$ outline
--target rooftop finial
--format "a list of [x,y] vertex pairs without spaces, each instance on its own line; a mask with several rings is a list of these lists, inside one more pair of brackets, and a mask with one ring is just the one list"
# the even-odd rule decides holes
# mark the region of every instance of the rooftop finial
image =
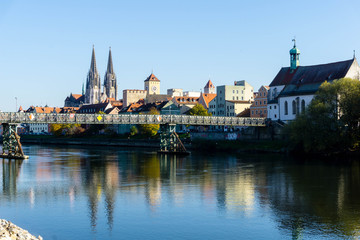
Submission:
[[356,53],[354,49],[353,51],[353,57],[355,60],[356,57]]
[[296,46],[296,37],[294,36],[295,37],[291,40],[294,42],[294,49]]

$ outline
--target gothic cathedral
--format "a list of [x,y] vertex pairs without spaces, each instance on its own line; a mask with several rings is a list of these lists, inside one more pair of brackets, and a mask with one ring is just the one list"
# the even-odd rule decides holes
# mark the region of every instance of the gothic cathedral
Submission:
[[104,88],[102,94],[101,91],[100,76],[97,70],[96,63],[94,46],[93,45],[91,62],[90,69],[88,73],[86,83],[85,100],[85,104],[95,104],[103,102],[107,99],[111,98],[115,100],[117,99],[117,82],[113,67],[111,51],[111,47],[109,50],[109,56],[108,60],[107,69],[104,79]]

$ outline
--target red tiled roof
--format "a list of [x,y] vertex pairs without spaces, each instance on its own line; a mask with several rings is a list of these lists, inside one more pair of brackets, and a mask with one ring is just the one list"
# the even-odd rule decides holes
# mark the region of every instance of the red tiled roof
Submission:
[[145,81],[145,82],[148,81],[156,81],[160,82],[160,80],[152,73]]
[[172,98],[176,100],[175,101],[179,104],[197,104],[199,102],[199,98],[201,97],[176,97]]
[[206,105],[207,107],[209,103],[215,98],[217,94],[214,94],[202,93],[202,97]]
[[210,79],[205,86],[204,88],[215,88],[215,87],[211,81]]
[[71,96],[77,100],[83,96],[82,94],[71,94]]

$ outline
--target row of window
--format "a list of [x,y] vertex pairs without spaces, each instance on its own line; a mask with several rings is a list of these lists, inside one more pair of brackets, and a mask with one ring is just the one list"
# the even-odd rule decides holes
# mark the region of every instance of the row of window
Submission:
[[[300,113],[300,102],[298,97],[297,99],[292,101],[292,114],[295,115]],[[287,115],[289,114],[288,107],[289,109],[288,104],[288,103],[286,100],[284,103],[284,114]],[[305,100],[301,100],[301,112],[305,111]]]
[[[235,90],[237,91],[233,90],[234,95],[236,91],[237,95],[239,92],[239,90]],[[241,93],[243,94],[244,93],[243,89]],[[221,91],[220,92],[221,94]]]
[[[260,105],[263,103],[265,106],[266,104],[266,100],[265,100],[262,102],[260,99],[259,104]],[[258,101],[255,101],[255,105],[258,105]]]
[[[237,95],[236,100],[239,100],[239,97]],[[241,100],[244,100],[244,97],[241,97]],[[233,100],[235,100],[235,96],[233,96]]]
[[[263,110],[259,110],[259,113],[258,110],[255,110],[255,114],[259,114],[257,113],[262,114],[262,113],[266,114],[267,112],[267,110],[261,111]],[[254,114],[254,110],[253,109],[251,114],[253,115]]]

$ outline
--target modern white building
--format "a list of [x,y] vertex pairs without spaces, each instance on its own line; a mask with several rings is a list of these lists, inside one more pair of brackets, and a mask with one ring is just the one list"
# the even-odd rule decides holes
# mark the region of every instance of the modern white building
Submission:
[[299,66],[299,59],[300,51],[296,47],[295,40],[294,45],[290,52],[290,67],[282,67],[279,72],[269,86],[270,86],[268,94],[268,104],[267,108],[268,112],[268,118],[274,120],[289,121],[295,119],[296,115],[304,111],[306,107],[311,101],[313,99],[321,84],[326,81],[331,82],[337,79],[346,78],[360,79],[360,67],[355,57],[349,60],[325,64],[306,66]]
[[[217,90],[217,94],[214,100],[210,102],[209,107],[209,111],[213,113],[216,116],[235,116],[246,108],[250,107],[250,106],[254,99],[254,94],[253,87],[248,83],[244,80],[240,81],[236,81],[233,86],[229,85],[218,86],[216,89]],[[215,104],[213,103],[215,99]]]

